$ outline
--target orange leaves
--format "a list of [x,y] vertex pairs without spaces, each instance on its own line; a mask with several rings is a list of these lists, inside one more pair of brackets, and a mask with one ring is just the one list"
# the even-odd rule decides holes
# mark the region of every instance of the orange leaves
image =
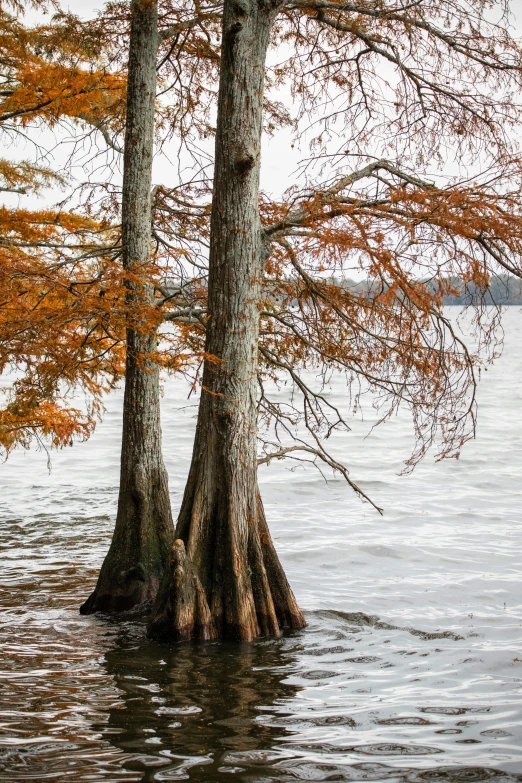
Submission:
[[124,103],[125,83],[121,77],[80,69],[74,69],[56,64],[30,64],[20,68],[12,77],[14,84],[12,92],[0,102],[0,122],[16,118],[23,126],[37,119],[44,119],[51,127],[62,117],[87,120],[92,124],[105,120],[107,113],[114,114],[116,109],[122,109]]
[[[347,5],[340,0],[292,0],[281,10],[272,43],[284,42],[285,61],[267,69],[267,85],[292,89],[297,120],[273,94],[265,94],[266,130],[303,122],[316,144],[302,169],[308,186],[291,190],[280,204],[264,197],[260,206],[267,260],[260,307],[262,375],[288,374],[302,392],[295,375],[304,367],[316,367],[324,381],[333,367],[345,373],[350,383],[371,386],[389,416],[403,403],[412,409],[417,440],[414,462],[442,431],[441,455],[455,455],[473,429],[476,356],[470,355],[443,315],[443,297],[469,286],[480,300],[497,269],[522,273],[521,162],[510,156],[509,126],[521,118],[512,88],[520,85],[521,46],[485,19],[482,0],[464,6],[444,1],[399,6],[374,0]],[[108,224],[119,219],[118,186],[107,195],[108,210],[98,223],[74,213],[0,209],[0,368],[17,367],[39,399],[20,391],[7,433],[24,423],[64,444],[79,413],[64,414],[66,392],[81,386],[94,402],[122,375],[127,327],[146,334],[168,320],[156,358],[167,371],[186,372],[204,358],[211,189],[201,139],[213,135],[220,8],[169,2],[162,8],[159,58],[161,94],[157,107],[157,137],[178,138],[199,173],[182,186],[169,181],[153,189],[153,262],[131,275],[121,272],[119,229]],[[47,27],[26,31],[15,20],[0,14],[0,52],[6,65],[0,115],[22,125],[41,122],[52,125],[67,117],[103,131],[121,132],[124,121],[125,79],[121,72],[128,17],[117,4],[90,25],[64,14]],[[492,167],[482,179],[437,187],[417,172],[440,162],[450,146],[459,164],[486,158]],[[0,187],[32,191],[51,182],[53,173],[0,161]],[[303,414],[313,432],[329,433],[338,415],[315,397]],[[345,172],[351,161],[361,159],[361,169]],[[315,175],[331,179],[312,188]],[[101,215],[93,195],[89,208]]]
[[0,159],[0,190],[23,193],[24,194],[31,192],[35,193],[43,188],[54,185],[63,185],[65,180],[62,176],[48,168],[37,166],[26,161],[15,163],[6,160]]
[[[191,213],[181,202],[174,211],[161,211],[166,202],[159,190],[155,202],[158,237],[170,236],[170,225],[174,222],[182,241],[162,243],[153,263],[127,274],[121,268],[120,228],[111,224],[119,209],[117,196],[106,209],[87,203],[81,211],[33,210],[0,206],[0,373],[14,373],[15,380],[0,416],[0,444],[6,452],[16,444],[28,445],[32,437],[47,438],[56,446],[66,445],[73,437],[87,437],[91,431],[104,394],[124,375],[127,329],[147,335],[162,323],[165,311],[177,306],[161,285],[168,263],[185,262],[193,236],[202,241],[208,233],[208,207]],[[104,20],[86,24],[71,15],[58,14],[49,25],[27,29],[0,9],[0,58],[2,62],[2,88],[0,98],[0,121],[5,129],[18,129],[43,124],[51,128],[66,117],[100,130],[107,143],[124,126],[126,77],[118,71],[118,63],[127,61],[122,41],[128,32],[126,15],[110,8],[109,31]],[[0,160],[0,189],[22,194],[65,183],[63,178],[42,167]],[[168,370],[184,371],[201,351],[201,333],[185,322],[178,328],[179,340],[168,334],[157,358]],[[88,410],[81,412],[74,399],[81,392]],[[191,80],[190,101],[196,107],[195,80]],[[204,55],[193,50],[192,60],[199,63]],[[163,54],[172,55],[173,47],[166,41]],[[88,216],[96,212],[102,215],[98,221]],[[190,290],[198,298],[197,285]],[[154,300],[153,289],[162,293]],[[172,349],[167,355],[165,345]]]
[[97,228],[98,224],[93,219],[70,212],[57,212],[50,210],[45,210],[38,212],[21,209],[10,209],[6,207],[0,207],[0,230],[2,238],[0,243],[5,245],[16,240],[30,244],[57,241],[63,240],[63,233],[76,237],[77,244],[81,244],[80,236]]
[[[65,445],[75,438],[86,438],[92,430],[102,396],[122,375],[124,356],[122,343],[125,327],[125,290],[119,266],[104,255],[98,225],[91,219],[69,213],[35,212],[2,208],[0,212],[0,291],[0,372],[15,373],[5,406],[0,412],[0,445],[6,453],[17,444],[28,445],[32,437],[48,439],[55,446]],[[87,412],[82,412],[69,401],[80,390],[88,405]]]
[[12,449],[19,445],[28,448],[33,439],[50,442],[56,448],[72,445],[74,440],[86,440],[95,428],[95,421],[78,409],[70,407],[66,408],[58,402],[40,401],[32,407],[26,405],[24,400],[20,400],[15,398],[6,407],[0,410],[0,452],[7,456]]
[[[170,306],[168,290],[161,293],[167,300],[162,307],[146,293],[159,283],[162,271],[156,260],[138,270],[127,272],[121,268],[119,236],[115,229],[107,228],[88,217],[64,212],[17,210],[2,208],[0,212],[0,326],[0,373],[14,373],[15,380],[5,407],[0,412],[0,446],[6,453],[17,444],[28,445],[32,438],[46,438],[54,446],[66,445],[71,439],[87,437],[92,430],[104,396],[124,374],[127,328],[145,335],[157,330]],[[173,334],[166,334],[159,352],[153,356],[166,370],[186,373],[201,356],[201,336],[187,323]],[[78,410],[75,399],[79,393],[89,406],[87,412]],[[196,281],[191,288],[192,295],[202,297],[202,286]],[[142,356],[144,363],[152,357]]]
[[43,121],[52,127],[63,117],[86,121],[92,124],[109,123],[116,114],[122,115],[124,107],[126,82],[124,77],[107,69],[98,58],[91,59],[93,54],[88,44],[88,36],[69,35],[66,27],[62,29],[58,26],[26,28],[0,9],[0,57],[2,64],[2,89],[0,103],[0,122],[15,121],[23,126],[36,121]]
[[462,272],[462,279],[464,283],[473,283],[479,291],[483,293],[487,291],[491,278],[491,272],[489,271],[484,263],[475,258],[471,258],[468,267]]
[[[349,385],[372,389],[385,419],[402,405],[410,407],[417,444],[407,466],[411,468],[437,440],[439,457],[458,456],[463,443],[473,435],[475,420],[474,386],[476,369],[495,355],[495,316],[488,321],[484,306],[491,276],[506,269],[522,277],[522,207],[515,187],[522,174],[519,160],[513,159],[485,184],[471,181],[441,189],[382,159],[309,192],[290,192],[287,203],[263,205],[265,235],[275,249],[266,266],[267,282],[261,334],[261,351],[265,361],[264,372],[271,377],[276,366],[287,371],[304,396],[303,413],[307,428],[318,435],[344,424],[324,399],[302,386],[298,368],[314,367],[325,384],[332,367],[346,374]],[[482,356],[471,354],[443,312],[444,297],[452,293],[467,294],[477,310],[475,323],[481,342]],[[267,415],[284,420],[285,412],[266,402]],[[351,265],[366,277],[358,283],[350,279]]]

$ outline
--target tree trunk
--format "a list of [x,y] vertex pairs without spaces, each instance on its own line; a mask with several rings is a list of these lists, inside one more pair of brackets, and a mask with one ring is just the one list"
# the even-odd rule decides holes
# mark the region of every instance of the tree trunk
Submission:
[[203,385],[192,462],[169,563],[154,606],[149,636],[176,640],[226,638],[250,641],[259,635],[279,636],[282,628],[302,628],[305,624],[270,538],[257,485],[257,416],[256,403],[258,352],[259,310],[264,258],[258,205],[264,71],[270,32],[278,8],[261,0],[225,0],[224,9],[209,269],[209,312]]
[[[127,348],[120,484],[116,524],[111,546],[103,564],[95,590],[79,611],[85,615],[99,611],[110,612],[126,610],[155,598],[163,571],[172,545],[174,532],[168,488],[168,479],[162,456],[161,442],[159,369],[153,358],[157,338],[144,324],[142,328],[132,324],[127,331]],[[131,26],[128,73],[127,118],[125,141],[122,204],[122,255],[125,270],[137,273],[150,261],[151,239],[151,184],[156,84],[156,59],[158,43],[157,22],[157,3],[153,0],[133,0],[131,7]],[[149,286],[129,282],[127,300],[131,308],[152,301],[153,291]]]

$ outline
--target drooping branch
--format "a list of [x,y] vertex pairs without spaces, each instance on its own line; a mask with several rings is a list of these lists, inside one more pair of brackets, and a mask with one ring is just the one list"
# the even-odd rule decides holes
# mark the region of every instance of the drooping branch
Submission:
[[329,455],[320,444],[316,449],[305,444],[301,444],[281,448],[274,452],[269,453],[258,459],[258,465],[265,464],[269,464],[272,459],[281,459],[296,452],[303,452],[311,454],[317,459],[321,460],[335,472],[339,472],[355,492],[369,503],[382,515],[384,510],[377,506],[365,492],[356,484],[350,479],[348,469]]

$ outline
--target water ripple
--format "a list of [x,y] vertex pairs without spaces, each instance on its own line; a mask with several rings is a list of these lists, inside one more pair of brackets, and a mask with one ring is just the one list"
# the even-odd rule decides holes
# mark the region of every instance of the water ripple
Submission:
[[[276,641],[259,641],[251,646],[224,644],[163,646],[145,640],[145,618],[136,613],[117,618],[79,616],[78,607],[91,589],[111,535],[117,494],[121,392],[111,397],[107,418],[90,442],[56,454],[50,476],[43,453],[17,453],[1,468],[4,480],[0,508],[1,594],[0,637],[0,781],[51,781],[58,783],[183,780],[255,783],[302,781],[387,781],[394,783],[522,782],[522,594],[520,566],[520,477],[522,465],[522,418],[511,414],[522,405],[522,316],[508,312],[507,351],[479,389],[479,440],[467,447],[458,463],[435,463],[428,459],[411,478],[396,477],[410,444],[410,427],[401,415],[365,441],[372,419],[354,421],[353,432],[331,438],[333,456],[348,457],[352,474],[387,511],[383,520],[357,501],[340,480],[327,484],[312,470],[289,471],[279,462],[261,471],[262,491],[278,550],[309,623],[307,629]],[[168,381],[163,402],[165,447],[174,509],[179,505],[189,463],[194,410],[183,413],[184,389],[178,382]],[[330,398],[341,407],[349,403],[341,383],[335,383]]]

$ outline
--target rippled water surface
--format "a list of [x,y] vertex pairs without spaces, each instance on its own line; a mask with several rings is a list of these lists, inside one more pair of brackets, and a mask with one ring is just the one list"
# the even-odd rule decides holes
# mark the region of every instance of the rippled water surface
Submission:
[[[348,462],[352,475],[386,512],[383,519],[353,496],[342,480],[321,477],[313,468],[277,463],[261,469],[262,492],[276,543],[297,597],[307,614],[308,629],[277,641],[260,641],[250,646],[217,643],[195,646],[163,646],[144,640],[145,617],[79,617],[78,607],[92,589],[112,532],[117,493],[121,392],[109,399],[107,416],[90,442],[55,454],[49,475],[44,453],[17,453],[1,467],[0,525],[1,565],[0,780],[5,781],[230,781],[257,783],[272,781],[407,781],[411,783],[457,781],[522,781],[522,592],[520,566],[522,511],[522,314],[513,308],[506,315],[506,347],[502,359],[486,374],[479,390],[479,433],[457,462],[436,463],[429,456],[410,478],[397,475],[412,443],[407,415],[395,419],[366,437],[373,417],[355,421],[352,432],[336,438],[331,450]],[[163,404],[165,449],[174,509],[178,508],[187,471],[196,410],[181,382],[167,382]],[[341,383],[336,383],[331,397],[340,404],[348,402]]]

